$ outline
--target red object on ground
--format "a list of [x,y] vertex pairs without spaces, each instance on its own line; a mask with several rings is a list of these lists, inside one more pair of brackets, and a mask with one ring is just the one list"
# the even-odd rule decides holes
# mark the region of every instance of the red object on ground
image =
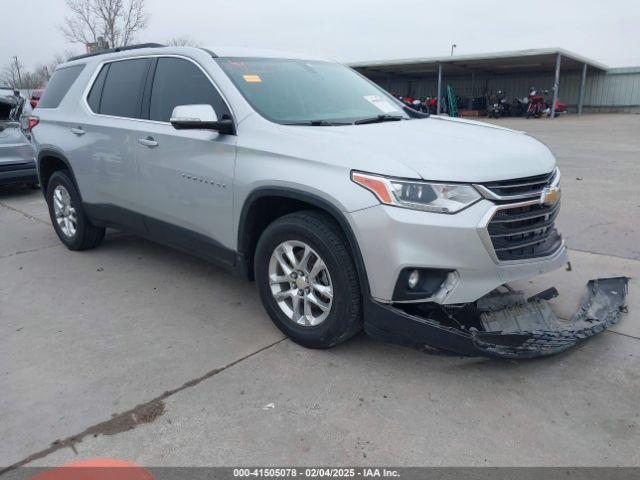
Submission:
[[153,475],[147,470],[131,462],[112,459],[92,459],[69,463],[61,467],[57,467],[33,477],[31,480],[154,480]]
[[556,103],[556,107],[555,109],[556,113],[563,113],[567,111],[567,104],[562,102],[559,100],[557,100]]

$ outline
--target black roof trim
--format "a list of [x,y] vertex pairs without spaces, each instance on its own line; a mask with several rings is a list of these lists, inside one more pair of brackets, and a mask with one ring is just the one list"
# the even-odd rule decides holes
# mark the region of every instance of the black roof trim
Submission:
[[166,45],[155,43],[147,43],[141,44],[120,47],[98,51],[98,52],[81,55],[70,58],[68,61],[73,61],[81,59],[93,57],[95,56],[131,50],[146,48],[158,48],[165,47]]

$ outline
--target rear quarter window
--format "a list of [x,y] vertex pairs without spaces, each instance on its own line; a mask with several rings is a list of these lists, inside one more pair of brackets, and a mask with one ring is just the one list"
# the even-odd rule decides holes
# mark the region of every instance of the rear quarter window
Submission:
[[38,104],[38,108],[57,108],[84,68],[84,65],[77,65],[56,70],[50,80]]
[[106,78],[109,68],[109,63],[108,65],[103,66],[92,87],[89,95],[87,101],[91,109],[95,113],[99,113],[100,109],[100,104],[103,90]]

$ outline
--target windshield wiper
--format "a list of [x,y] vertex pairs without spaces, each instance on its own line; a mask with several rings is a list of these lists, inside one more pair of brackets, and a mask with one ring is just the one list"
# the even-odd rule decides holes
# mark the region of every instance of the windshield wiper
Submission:
[[374,117],[365,118],[363,119],[357,120],[352,124],[357,125],[364,124],[379,123],[389,121],[397,121],[404,120],[403,116],[392,115],[386,114],[382,114]]
[[284,123],[284,125],[299,126],[334,126],[349,125],[352,123],[344,122],[334,122],[327,120],[309,120],[311,121],[290,122]]

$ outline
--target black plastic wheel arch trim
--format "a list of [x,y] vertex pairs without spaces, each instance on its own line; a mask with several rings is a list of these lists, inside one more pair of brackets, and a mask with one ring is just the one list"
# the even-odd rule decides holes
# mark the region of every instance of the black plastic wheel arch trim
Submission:
[[307,203],[314,207],[327,212],[338,223],[345,235],[354,258],[363,297],[367,297],[370,291],[365,264],[358,243],[351,227],[341,210],[327,200],[311,193],[291,188],[281,187],[261,187],[251,192],[244,203],[239,220],[238,237],[238,254],[243,265],[244,276],[249,277],[249,267],[252,261],[247,257],[250,246],[246,234],[248,228],[247,217],[255,201],[265,197],[282,197]]
[[43,195],[46,197],[46,190],[47,186],[42,182],[41,173],[41,165],[43,158],[48,157],[55,158],[60,161],[65,165],[71,176],[71,178],[75,185],[79,195],[82,201],[82,195],[77,181],[73,170],[68,160],[64,154],[59,150],[52,148],[44,148],[39,150],[37,158],[37,165],[38,179],[41,186]]

